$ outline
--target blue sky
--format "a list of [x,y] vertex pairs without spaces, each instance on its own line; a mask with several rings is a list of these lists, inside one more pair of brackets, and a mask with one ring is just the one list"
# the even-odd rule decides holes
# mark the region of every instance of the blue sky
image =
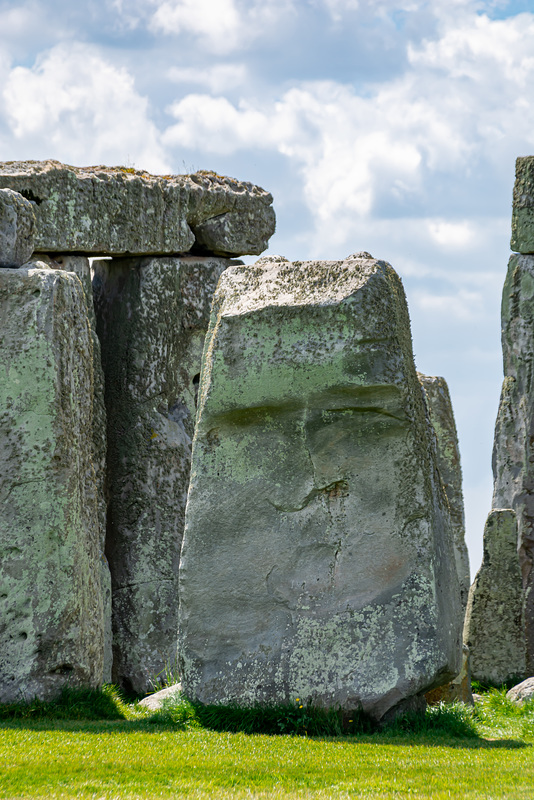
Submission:
[[3,160],[53,158],[76,165],[121,164],[164,173],[210,169],[257,183],[273,193],[279,223],[269,251],[292,259],[339,258],[362,249],[390,262],[402,277],[409,303],[417,369],[444,376],[449,383],[459,429],[472,575],[480,564],[484,520],[491,503],[491,448],[502,375],[499,308],[509,251],[511,204],[515,157],[534,153],[534,0],[434,0],[247,0],[90,0],[78,5],[69,0],[0,2],[0,143]]

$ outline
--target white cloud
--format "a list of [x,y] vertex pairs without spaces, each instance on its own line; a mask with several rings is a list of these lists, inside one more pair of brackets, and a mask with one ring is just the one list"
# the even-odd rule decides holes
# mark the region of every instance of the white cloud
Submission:
[[475,319],[482,319],[485,315],[485,293],[481,291],[472,291],[461,289],[455,293],[443,294],[432,293],[424,290],[414,290],[411,295],[411,302],[419,309],[435,318],[437,315],[442,316],[447,320],[454,318],[471,323]]
[[243,64],[216,64],[214,66],[202,69],[198,69],[193,67],[187,67],[181,68],[173,67],[168,71],[167,76],[171,81],[178,83],[192,83],[207,87],[211,91],[215,93],[220,93],[236,87],[242,87],[248,76],[247,67]]
[[437,244],[449,249],[464,248],[475,241],[476,232],[472,223],[466,220],[459,222],[452,222],[444,220],[436,220],[428,219],[427,226],[430,234]]
[[33,68],[16,67],[10,71],[4,84],[3,97],[6,115],[15,140],[14,144],[20,156],[40,158],[52,157],[78,164],[97,163],[135,163],[154,172],[169,172],[169,165],[159,141],[157,129],[149,118],[148,100],[137,93],[132,76],[123,68],[118,68],[101,57],[96,49],[84,44],[74,43],[70,45],[58,45],[38,58]]

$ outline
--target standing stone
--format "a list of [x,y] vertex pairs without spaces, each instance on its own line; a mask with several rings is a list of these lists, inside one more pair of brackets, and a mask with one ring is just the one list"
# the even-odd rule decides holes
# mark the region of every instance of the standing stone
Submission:
[[504,378],[496,424],[493,457],[494,491],[492,508],[512,508],[517,513],[518,544],[523,590],[525,594],[525,632],[527,652],[527,674],[534,673],[534,470],[534,377],[533,368],[534,316],[534,255],[511,255],[502,296],[502,338],[504,369]]
[[33,253],[36,233],[36,223],[32,204],[20,194],[10,189],[0,189],[0,268],[17,268],[27,262]]
[[404,701],[454,677],[461,665],[460,603],[448,509],[438,475],[428,422],[413,362],[408,312],[401,283],[391,266],[362,253],[343,261],[291,263],[281,257],[263,258],[253,265],[231,268],[222,275],[215,297],[204,354],[180,574],[179,668],[185,695],[205,703],[287,703],[295,700],[350,710],[361,707],[378,719]]
[[470,584],[469,556],[465,540],[465,519],[462,486],[462,475],[459,446],[453,410],[448,387],[444,378],[429,376],[417,373],[425,393],[431,422],[436,434],[436,443],[438,467],[449,504],[452,525],[455,563],[459,581],[463,614],[465,611]]
[[92,459],[93,351],[85,301],[80,282],[73,274],[30,267],[0,270],[0,702],[11,702],[34,697],[49,698],[58,694],[63,686],[99,686],[103,676],[103,613],[100,580],[97,489]]
[[534,156],[518,157],[516,163],[515,181],[513,194],[511,250],[525,254],[534,253]]
[[147,693],[155,676],[168,664],[176,665],[178,564],[182,538],[201,357],[212,297],[220,274],[230,261],[216,258],[185,257],[181,258],[114,259],[94,262],[94,284],[98,331],[102,346],[108,421],[108,530],[106,548],[112,576],[113,633],[114,649],[113,680],[129,692]]
[[153,176],[146,172],[124,167],[74,167],[50,161],[0,162],[0,187],[7,187],[21,193],[33,204],[38,227],[36,249],[43,252],[73,252],[96,255],[145,255],[186,253],[193,248],[222,255],[259,254],[265,250],[275,229],[275,215],[272,205],[272,195],[255,185],[203,171],[190,175]]
[[491,511],[485,525],[483,561],[470,590],[465,620],[464,639],[470,651],[472,677],[476,680],[500,684],[515,678],[522,678],[525,673],[525,649],[523,607],[523,594],[521,586],[519,561],[517,551],[517,525],[514,510],[501,510]]

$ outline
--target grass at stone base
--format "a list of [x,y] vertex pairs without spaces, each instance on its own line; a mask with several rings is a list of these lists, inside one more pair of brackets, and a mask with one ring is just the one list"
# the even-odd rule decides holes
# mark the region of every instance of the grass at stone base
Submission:
[[274,735],[220,732],[203,728],[192,712],[171,705],[159,715],[146,715],[134,706],[120,705],[118,712],[130,718],[101,720],[13,717],[0,723],[0,798],[173,798],[177,797],[288,798],[502,798],[534,799],[534,704],[519,709],[508,702],[503,692],[490,691],[474,712],[462,706],[443,707],[429,711],[425,718],[405,718],[387,729],[371,733],[318,738],[295,735]]

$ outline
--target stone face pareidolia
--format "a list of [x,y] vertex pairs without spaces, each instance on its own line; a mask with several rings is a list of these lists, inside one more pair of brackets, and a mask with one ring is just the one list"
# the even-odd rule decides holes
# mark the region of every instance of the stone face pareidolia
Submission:
[[95,304],[105,378],[108,425],[108,521],[106,549],[112,575],[114,660],[113,680],[127,690],[143,693],[152,689],[151,681],[167,664],[174,665],[176,658],[179,554],[182,539],[202,349],[209,319],[211,300],[220,274],[230,261],[214,257],[157,258],[100,260],[94,262]]
[[0,268],[15,268],[21,266],[28,261],[33,252],[36,234],[36,227],[34,211],[30,202],[20,194],[10,189],[0,189]]
[[522,584],[525,595],[525,623],[527,655],[527,673],[534,671],[534,467],[533,428],[534,422],[534,382],[532,370],[532,353],[534,337],[534,255],[511,255],[503,291],[501,314],[504,378],[496,424],[493,457],[494,487],[493,508],[513,508],[517,515],[518,545],[522,576]]
[[0,703],[57,696],[62,686],[101,686],[103,675],[104,628],[100,575],[100,560],[97,486],[93,464],[92,414],[93,410],[93,351],[87,309],[81,284],[74,274],[30,267],[0,270]]
[[472,678],[484,682],[503,683],[511,679],[525,676],[525,647],[522,588],[519,560],[517,552],[517,532],[516,515],[512,509],[490,511],[484,531],[484,549],[483,562],[470,589],[465,622],[464,639],[470,650]]
[[343,261],[291,263],[280,257],[260,259],[255,265],[230,268],[222,274],[216,293],[204,354],[180,574],[179,662],[184,694],[204,702],[248,704],[300,700],[347,709],[360,708],[378,718],[408,699],[457,675],[461,658],[461,611],[449,512],[438,475],[428,422],[413,362],[408,314],[401,282],[392,267],[363,253]]
[[437,458],[439,470],[449,504],[452,524],[455,560],[460,587],[463,611],[465,611],[470,584],[469,556],[465,540],[465,519],[462,486],[462,475],[459,446],[453,410],[448,387],[444,378],[417,374],[425,391],[431,423],[436,433]]
[[129,168],[92,167],[78,168],[51,161],[0,162],[0,186],[15,190],[32,202],[38,229],[35,249],[44,252],[75,252],[87,254],[116,255],[176,254],[189,252],[193,247],[219,255],[259,254],[267,248],[269,237],[274,233],[275,219],[271,194],[254,185],[204,171],[190,175],[157,176]]

